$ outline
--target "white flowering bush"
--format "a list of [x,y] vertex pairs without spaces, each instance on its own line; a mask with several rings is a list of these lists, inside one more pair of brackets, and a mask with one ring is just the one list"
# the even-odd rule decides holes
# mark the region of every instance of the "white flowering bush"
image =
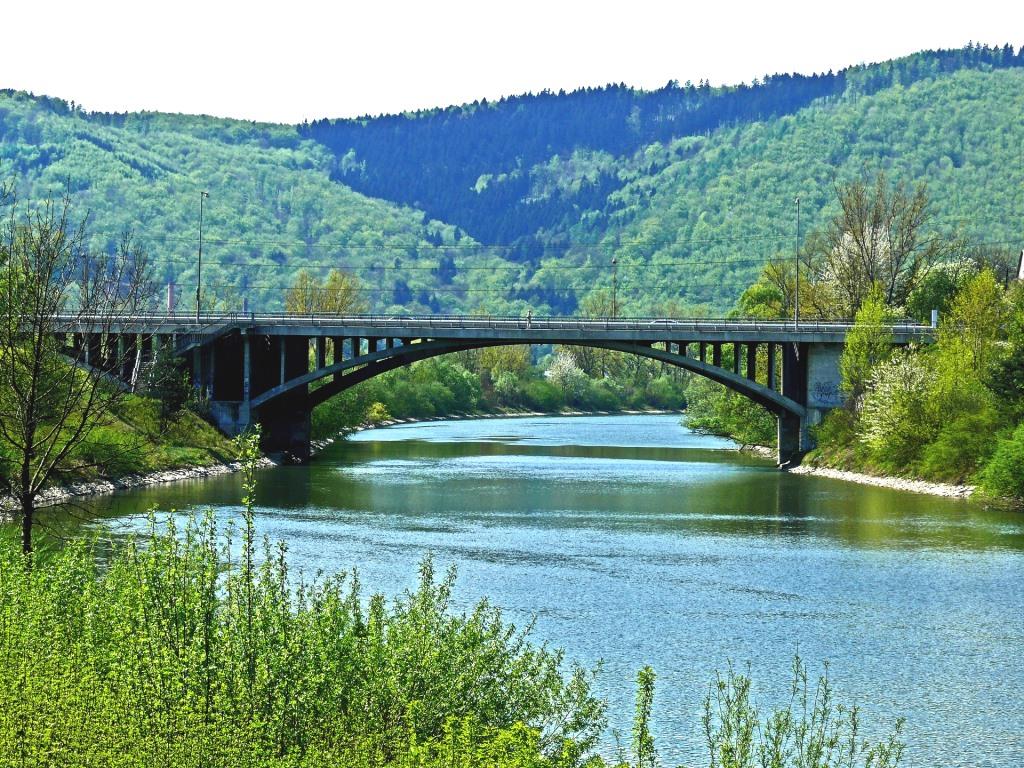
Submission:
[[923,446],[935,437],[936,426],[929,414],[928,393],[933,381],[933,374],[921,357],[907,351],[899,351],[888,360],[880,363],[874,368],[863,402],[860,423],[860,439],[869,446],[878,462],[890,469],[906,469],[917,460]]

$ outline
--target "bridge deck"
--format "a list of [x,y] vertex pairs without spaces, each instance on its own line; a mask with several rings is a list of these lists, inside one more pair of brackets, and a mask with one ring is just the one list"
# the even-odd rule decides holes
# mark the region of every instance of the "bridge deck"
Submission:
[[[471,316],[357,315],[239,314],[185,315],[154,314],[138,316],[123,327],[113,327],[108,323],[92,322],[87,318],[67,318],[66,331],[87,333],[99,331],[156,334],[219,335],[234,329],[261,335],[324,337],[394,337],[403,338],[520,340],[524,343],[564,343],[606,340],[644,342],[672,341],[709,342],[813,342],[836,343],[844,341],[852,322],[780,321],[719,319],[527,317]],[[895,342],[901,344],[932,339],[934,328],[905,321],[890,325]]]

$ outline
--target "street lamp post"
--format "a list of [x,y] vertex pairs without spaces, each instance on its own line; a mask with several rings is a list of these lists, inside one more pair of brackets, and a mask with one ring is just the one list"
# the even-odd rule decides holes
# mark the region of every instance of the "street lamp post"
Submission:
[[617,319],[617,258],[613,257],[611,262],[613,275],[612,276],[612,317]]
[[796,234],[794,255],[795,265],[795,290],[794,313],[794,329],[799,330],[799,271],[800,227],[800,197],[795,198],[796,208]]
[[199,239],[197,270],[196,307],[196,322],[200,322],[201,304],[201,278],[202,256],[203,226],[203,210],[204,200],[209,197],[209,193],[201,190],[200,195]]

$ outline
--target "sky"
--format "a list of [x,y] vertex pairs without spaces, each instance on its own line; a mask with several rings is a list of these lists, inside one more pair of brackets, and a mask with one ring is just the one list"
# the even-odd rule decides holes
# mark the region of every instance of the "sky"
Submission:
[[1024,46],[1024,4],[1016,0],[918,3],[901,0],[839,2],[651,2],[647,0],[517,0],[399,2],[395,0],[252,2],[217,0],[74,0],[8,0],[3,11],[4,42],[0,49],[0,86],[60,97],[98,111],[160,110],[289,123],[324,117],[345,117],[448,105],[524,92],[620,82],[653,89],[671,80],[733,84],[776,72],[815,72],[888,59],[926,48],[959,47],[970,41]]

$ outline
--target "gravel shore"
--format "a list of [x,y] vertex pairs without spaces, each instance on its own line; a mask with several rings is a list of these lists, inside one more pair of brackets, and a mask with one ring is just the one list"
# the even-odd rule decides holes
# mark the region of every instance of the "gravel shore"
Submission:
[[796,474],[816,476],[842,480],[880,487],[952,498],[968,499],[975,492],[975,486],[945,484],[895,477],[877,476],[828,468],[801,465],[786,471]]
[[[37,501],[37,507],[47,507],[64,503],[74,498],[105,494],[148,485],[160,484],[207,477],[235,472],[241,469],[241,464],[237,462],[182,468],[149,473],[128,475],[114,480],[107,479],[81,482],[48,488],[41,493]],[[0,503],[0,516],[16,508],[11,499],[2,499]],[[259,466],[273,466],[274,462],[266,458],[261,458]]]

